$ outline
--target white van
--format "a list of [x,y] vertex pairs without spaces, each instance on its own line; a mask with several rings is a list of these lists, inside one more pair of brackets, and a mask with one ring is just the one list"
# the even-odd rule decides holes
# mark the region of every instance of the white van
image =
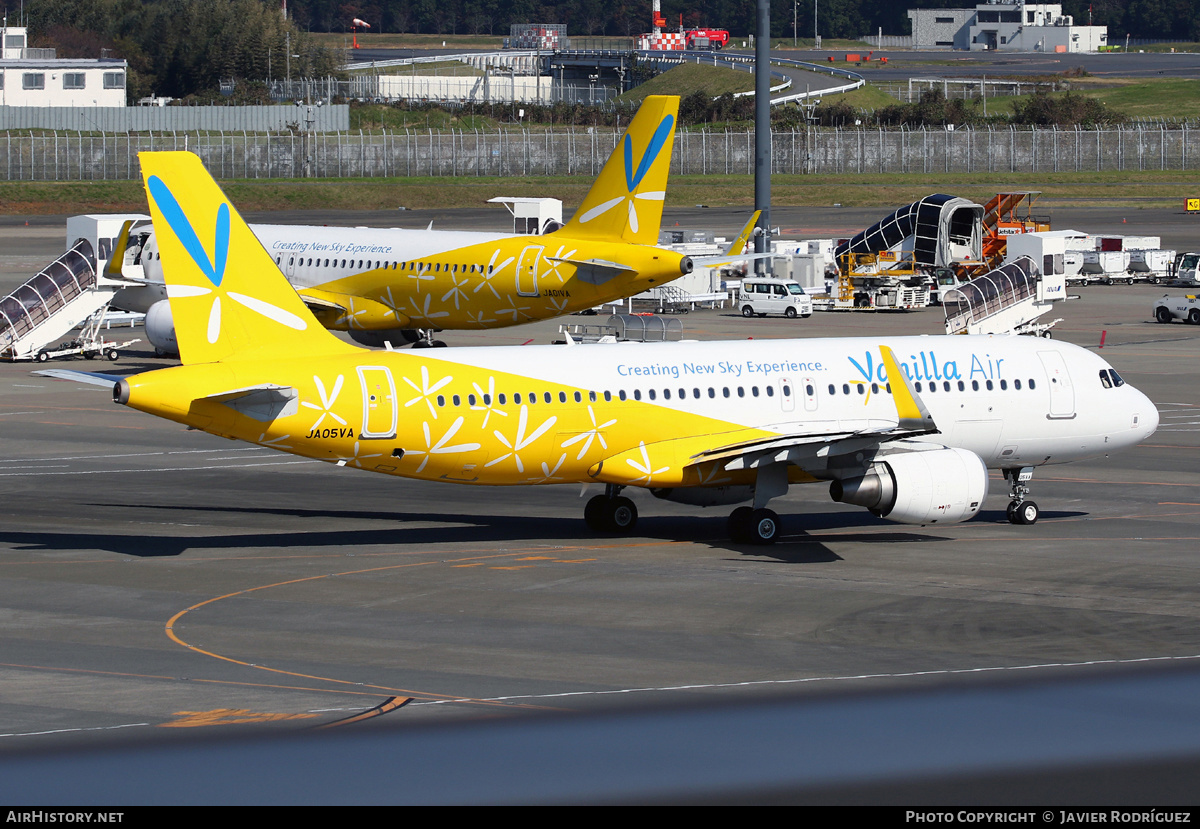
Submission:
[[798,282],[778,279],[758,279],[750,278],[742,281],[739,293],[739,302],[743,317],[762,316],[769,314],[781,314],[789,318],[800,316],[806,318],[812,315],[812,301]]

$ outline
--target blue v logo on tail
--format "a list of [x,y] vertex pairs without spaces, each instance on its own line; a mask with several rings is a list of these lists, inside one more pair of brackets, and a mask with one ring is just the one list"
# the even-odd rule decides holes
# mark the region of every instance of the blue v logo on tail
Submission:
[[604,167],[576,213],[561,232],[564,237],[599,241],[651,245],[657,244],[677,122],[679,99],[675,96],[648,96],[630,123],[625,135],[617,141]]
[[639,185],[652,165],[671,134],[674,126],[674,119],[673,115],[666,115],[663,119],[654,133],[641,158],[635,174],[633,170],[633,146],[632,137],[627,133],[624,138],[624,150],[625,172],[628,192],[632,193]]
[[228,204],[223,202],[217,207],[214,246],[215,262],[210,262],[207,253],[182,208],[165,183],[156,175],[147,178],[147,186],[162,214],[196,265],[215,287],[219,287],[224,277],[228,258],[230,231],[230,217]]

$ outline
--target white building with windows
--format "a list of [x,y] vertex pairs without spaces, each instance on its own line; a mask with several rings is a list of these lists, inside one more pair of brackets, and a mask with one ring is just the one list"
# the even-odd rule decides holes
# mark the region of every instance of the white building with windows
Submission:
[[1094,52],[1107,45],[1107,28],[1103,26],[1077,26],[1070,15],[1063,15],[1061,4],[1015,2],[1011,0],[994,0],[979,4],[973,9],[911,9],[907,13],[912,25],[912,47],[917,48],[951,48],[961,50],[988,50],[1061,53]]
[[23,107],[126,107],[127,62],[122,59],[58,59],[52,49],[31,49],[26,46],[26,30],[22,27],[3,27],[0,32],[3,49],[0,59],[0,106]]

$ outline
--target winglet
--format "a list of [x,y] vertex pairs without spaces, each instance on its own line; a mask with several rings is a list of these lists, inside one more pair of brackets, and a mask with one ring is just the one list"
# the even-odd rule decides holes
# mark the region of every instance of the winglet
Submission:
[[905,431],[937,432],[938,430],[930,412],[913,388],[909,379],[900,368],[890,347],[880,345],[880,352],[887,376],[892,388],[892,395],[896,406],[898,419],[898,428]]
[[734,256],[743,254],[746,246],[752,237],[757,226],[762,212],[760,209],[753,213],[748,222],[736,237],[731,242],[726,251],[726,256]]
[[122,270],[128,243],[129,233],[134,223],[133,220],[127,220],[123,224],[117,237],[115,247],[111,253],[104,269],[104,276],[113,279],[119,279],[123,278]]
[[575,214],[560,232],[568,237],[649,245],[657,244],[669,170],[673,151],[673,143],[680,99],[676,96],[647,96]]

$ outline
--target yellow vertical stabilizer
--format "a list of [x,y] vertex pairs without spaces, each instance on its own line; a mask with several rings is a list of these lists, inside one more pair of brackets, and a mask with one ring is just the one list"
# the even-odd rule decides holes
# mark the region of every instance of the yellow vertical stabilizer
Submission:
[[314,318],[196,155],[188,152],[147,152],[139,155],[181,355],[183,363],[206,363],[234,359],[264,359],[334,353],[355,350],[326,331]]
[[657,245],[679,105],[679,96],[647,96],[576,213],[561,232],[572,237],[649,245]]

